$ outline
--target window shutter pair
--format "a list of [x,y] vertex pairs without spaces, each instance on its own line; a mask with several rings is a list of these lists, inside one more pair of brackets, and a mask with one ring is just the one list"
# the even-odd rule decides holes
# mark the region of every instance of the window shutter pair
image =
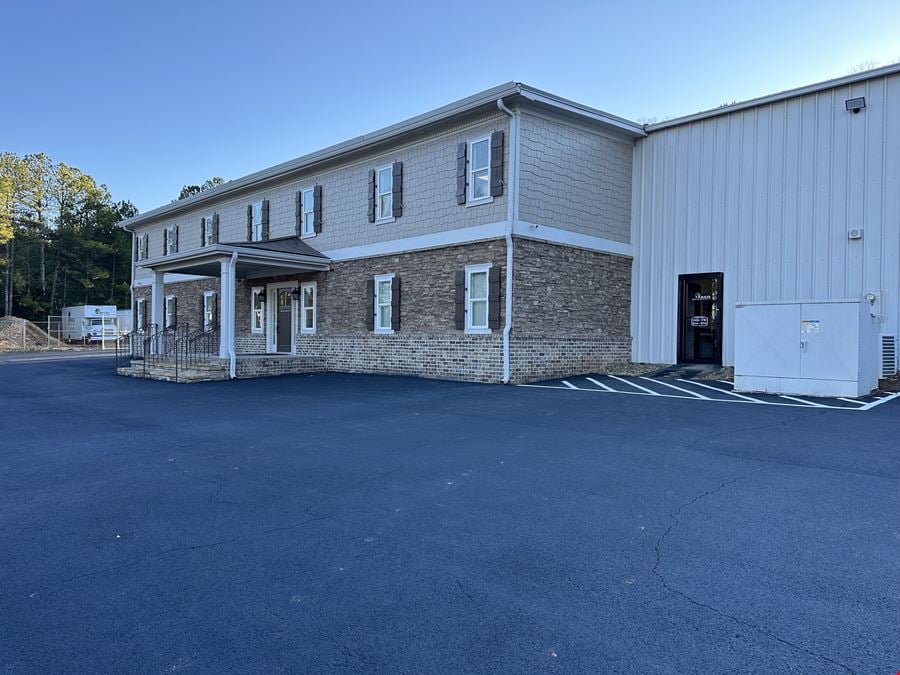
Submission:
[[[500,302],[501,298],[500,285],[501,271],[500,267],[492,266],[488,272],[488,325],[491,330],[500,329]],[[456,330],[466,330],[466,270],[458,270],[455,274],[455,307],[454,322]]]
[[392,167],[392,217],[397,218],[401,217],[403,212],[402,186],[403,176],[403,166],[402,162],[393,162]]
[[209,231],[211,238],[211,244],[218,244],[218,233],[219,217],[216,212],[209,221],[205,217],[201,219],[201,226],[200,230],[201,236],[201,246],[205,246],[207,233]]
[[504,131],[496,131],[492,133],[490,143],[491,150],[490,169],[490,194],[495,197],[503,195],[504,183],[503,179],[504,169]]
[[374,223],[376,219],[376,173],[374,169],[369,171],[368,198],[368,222]]
[[[401,278],[397,276],[392,277],[391,292],[391,329],[395,331],[399,330],[401,326]],[[366,318],[366,329],[373,332],[375,328],[375,316],[377,309],[377,300],[375,280],[371,278],[366,281],[366,288],[367,300],[365,304],[367,309]]]
[[[502,196],[504,188],[504,145],[505,135],[503,130],[492,132],[490,139],[491,156],[490,161],[490,196]],[[457,178],[456,197],[457,204],[462,205],[466,204],[467,198],[468,165],[467,156],[468,143],[463,142],[458,144],[457,151],[457,163],[456,174]]]

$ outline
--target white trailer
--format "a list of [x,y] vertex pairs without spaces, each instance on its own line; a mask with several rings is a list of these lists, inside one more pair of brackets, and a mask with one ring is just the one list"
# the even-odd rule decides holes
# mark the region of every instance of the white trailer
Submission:
[[118,327],[117,308],[113,305],[83,305],[79,306],[63,307],[62,312],[62,339],[71,342],[96,342],[117,340],[119,334]]

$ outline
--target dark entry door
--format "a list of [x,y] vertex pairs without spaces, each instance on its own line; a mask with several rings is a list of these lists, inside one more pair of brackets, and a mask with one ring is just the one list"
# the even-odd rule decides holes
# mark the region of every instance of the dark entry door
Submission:
[[276,352],[292,352],[292,312],[293,308],[292,299],[292,288],[282,288],[277,290],[276,335]]
[[683,275],[679,276],[679,363],[703,363],[722,364],[722,314],[721,310],[723,278],[722,273]]

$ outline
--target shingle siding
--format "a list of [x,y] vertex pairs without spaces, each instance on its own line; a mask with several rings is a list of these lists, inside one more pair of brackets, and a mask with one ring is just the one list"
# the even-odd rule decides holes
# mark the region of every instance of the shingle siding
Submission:
[[[507,195],[495,197],[492,202],[471,207],[456,204],[456,149],[458,143],[489,135],[492,131],[508,129],[508,118],[499,112],[473,118],[375,153],[370,153],[291,180],[280,185],[216,204],[211,204],[177,217],[135,228],[136,234],[149,233],[151,257],[157,257],[162,248],[163,227],[177,222],[181,228],[181,252],[199,247],[201,217],[214,212],[219,213],[219,242],[224,243],[245,241],[247,237],[246,213],[247,203],[268,198],[270,211],[270,239],[296,234],[295,197],[297,190],[323,185],[322,232],[307,240],[310,245],[321,251],[368,244],[502,221],[507,217]],[[387,223],[369,223],[367,215],[368,171],[372,169],[389,165],[395,161],[403,162],[403,216]],[[150,273],[138,267],[136,278],[148,278]],[[504,166],[508,167],[508,142],[504,148]]]
[[592,132],[582,127],[523,112],[521,116],[520,137],[519,218],[523,220],[625,243],[630,241],[631,192],[633,145],[631,141]]

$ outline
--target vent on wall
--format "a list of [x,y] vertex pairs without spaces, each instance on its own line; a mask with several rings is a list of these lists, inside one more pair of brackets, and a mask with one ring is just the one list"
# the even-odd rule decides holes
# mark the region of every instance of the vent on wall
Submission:
[[890,334],[880,334],[881,346],[881,377],[885,378],[893,376],[897,371],[897,336]]

